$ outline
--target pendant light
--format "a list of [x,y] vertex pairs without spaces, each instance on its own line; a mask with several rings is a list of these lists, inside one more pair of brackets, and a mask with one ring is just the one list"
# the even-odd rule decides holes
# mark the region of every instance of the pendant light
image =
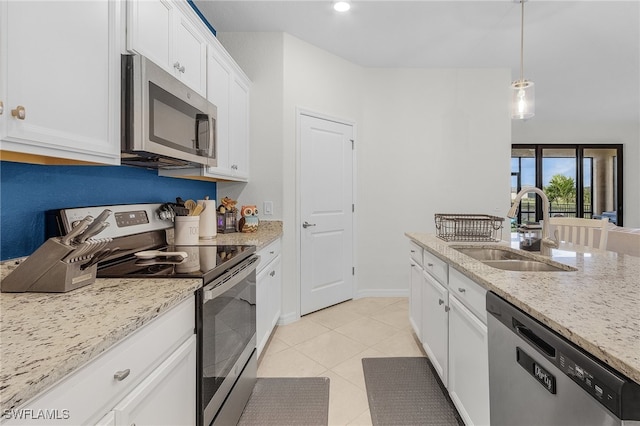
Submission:
[[525,120],[531,118],[535,115],[535,98],[534,83],[524,79],[523,65],[524,35],[524,3],[528,0],[515,0],[521,2],[521,35],[520,58],[520,79],[511,83],[512,93],[512,102],[511,115],[512,119],[523,119]]

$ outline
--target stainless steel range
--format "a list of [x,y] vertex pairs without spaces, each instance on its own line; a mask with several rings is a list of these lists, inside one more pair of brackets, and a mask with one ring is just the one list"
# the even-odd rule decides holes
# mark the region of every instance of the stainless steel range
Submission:
[[[98,265],[97,278],[164,278],[175,279],[194,278],[203,280],[203,287],[196,292],[197,373],[197,412],[198,425],[222,424],[236,424],[256,382],[256,305],[255,301],[257,257],[254,246],[205,244],[194,246],[175,246],[167,244],[167,231],[173,227],[173,222],[161,214],[161,204],[137,204],[65,209],[49,213],[47,229],[49,235],[63,235],[68,233],[76,222],[88,216],[107,218],[100,236],[114,239],[105,249],[107,254]],[[111,214],[102,214],[107,209]]]

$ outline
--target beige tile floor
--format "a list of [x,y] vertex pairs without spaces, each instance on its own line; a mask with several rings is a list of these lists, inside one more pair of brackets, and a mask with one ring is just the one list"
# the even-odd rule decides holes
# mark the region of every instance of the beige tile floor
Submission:
[[305,316],[295,323],[277,327],[261,357],[258,369],[258,377],[330,377],[329,426],[352,425],[371,425],[361,359],[371,357],[425,356],[408,322],[408,298],[364,298],[345,302]]

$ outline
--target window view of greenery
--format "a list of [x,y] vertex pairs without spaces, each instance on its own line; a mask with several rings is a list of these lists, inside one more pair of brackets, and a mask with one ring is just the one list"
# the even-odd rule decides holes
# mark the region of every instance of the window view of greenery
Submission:
[[[522,188],[533,187],[541,187],[550,200],[550,216],[597,218],[606,217],[612,222],[621,225],[621,218],[617,211],[622,202],[618,198],[618,162],[621,157],[622,146],[616,145],[593,146],[565,145],[559,146],[537,145],[513,145],[512,150],[511,184],[512,200]],[[540,198],[532,193],[522,199],[518,217],[512,223],[513,230],[518,224],[535,223],[541,221],[542,209]]]

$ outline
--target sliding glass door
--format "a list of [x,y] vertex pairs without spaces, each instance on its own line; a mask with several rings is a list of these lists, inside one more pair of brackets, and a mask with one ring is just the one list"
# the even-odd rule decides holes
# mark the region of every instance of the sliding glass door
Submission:
[[[521,189],[534,186],[543,189],[551,203],[550,216],[596,218],[607,217],[610,221],[621,226],[623,216],[622,205],[622,145],[512,145],[512,200]],[[542,218],[542,205],[539,197],[534,194],[530,194],[522,199],[517,224],[539,222]]]

